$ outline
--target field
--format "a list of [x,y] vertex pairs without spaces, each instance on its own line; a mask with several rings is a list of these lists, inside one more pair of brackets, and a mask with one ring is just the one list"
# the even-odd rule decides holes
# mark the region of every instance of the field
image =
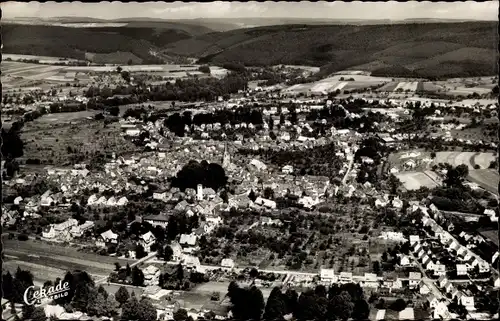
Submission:
[[[221,298],[222,297],[226,294],[230,283],[229,281],[225,282],[221,282],[212,281],[205,283],[199,285],[192,290],[192,292],[203,294],[207,294],[209,295],[214,292],[218,292],[221,294]],[[271,292],[272,288],[260,288],[266,302]]]
[[62,277],[68,271],[78,270],[77,269],[86,271],[90,274],[97,276],[107,276],[110,272],[114,270],[114,263],[118,262],[123,265],[127,265],[128,260],[104,256],[88,253],[79,252],[76,248],[32,240],[25,241],[9,240],[4,236],[2,239],[4,247],[5,260],[2,268],[13,271],[19,266],[29,269],[34,275],[37,281],[44,282],[49,279],[54,280],[58,277]]
[[429,171],[423,172],[401,172],[394,175],[402,182],[404,187],[408,190],[416,190],[421,187],[425,187],[432,188],[439,186],[436,180],[435,174]]
[[[398,153],[390,155],[390,160],[391,166],[401,169],[402,164],[411,159],[417,162],[417,171],[409,172],[402,172],[395,174],[403,183],[406,189],[417,189],[421,186],[426,186],[430,188],[436,186],[435,182],[428,176],[430,175],[435,180],[437,180],[436,174],[428,170],[435,164],[444,163],[448,163],[453,166],[464,165],[468,166],[469,170],[468,180],[472,181],[488,191],[497,194],[499,181],[500,177],[497,171],[489,168],[490,162],[494,161],[495,157],[493,153],[457,152],[437,152],[434,160],[427,165],[424,163],[419,163],[419,160],[430,158],[430,152],[426,152],[422,150],[416,150],[412,152],[416,155],[408,158],[401,158],[405,153]],[[474,165],[479,165],[481,169],[475,169]]]
[[[299,84],[291,86],[283,90],[284,93],[292,93],[321,92],[325,91],[330,92],[338,90],[349,90],[367,88],[371,86],[375,86],[392,80],[390,78],[380,77],[375,77],[364,75],[351,75],[348,73],[342,73],[313,83]],[[351,78],[355,79],[347,81]]]
[[486,153],[464,152],[437,152],[435,157],[434,163],[448,163],[454,166],[463,165],[461,164],[469,166],[469,171],[474,169],[474,165],[478,165],[483,169],[487,169],[492,161],[496,161],[493,153]]
[[[118,154],[133,151],[137,149],[132,143],[124,138],[120,135],[121,131],[120,124],[116,122],[106,125],[101,122],[85,119],[96,112],[90,111],[81,111],[83,112],[53,114],[45,115],[32,122],[26,123],[21,133],[21,138],[25,144],[24,149],[24,159],[39,159],[42,164],[49,165],[64,166],[69,165],[75,161],[79,157],[84,157],[78,161],[90,163],[90,159],[94,153],[113,150]],[[71,146],[71,151],[67,148]],[[85,152],[89,152],[88,156]]]

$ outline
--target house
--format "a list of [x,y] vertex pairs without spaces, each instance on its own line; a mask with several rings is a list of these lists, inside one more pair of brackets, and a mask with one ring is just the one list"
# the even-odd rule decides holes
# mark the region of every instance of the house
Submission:
[[158,215],[150,215],[143,218],[143,221],[147,222],[153,226],[160,226],[164,228],[166,228],[168,224],[169,216],[160,214]]
[[377,288],[379,285],[377,275],[374,273],[365,273],[364,276],[364,286],[366,287]]
[[437,276],[446,275],[446,266],[443,264],[434,264],[434,269],[433,267],[434,273],[434,275]]
[[414,312],[413,308],[409,307],[408,307],[403,310],[399,312],[399,320],[414,320]]
[[499,288],[500,286],[500,278],[497,277],[494,282],[494,286],[495,288]]
[[419,272],[410,272],[409,275],[409,286],[410,288],[414,288],[418,286],[420,284],[422,277],[421,273]]
[[468,274],[467,265],[465,264],[457,264],[456,267],[456,275],[459,276],[464,276]]
[[462,295],[460,299],[460,301],[465,308],[469,311],[471,311],[475,310],[474,302],[474,298],[475,297],[471,296]]
[[328,283],[332,283],[336,281],[336,277],[333,269],[327,269],[321,268],[320,271],[320,278],[322,282]]
[[159,282],[159,279],[161,272],[159,268],[153,265],[149,265],[148,267],[142,270],[142,271],[144,275],[144,285],[147,286],[157,286]]
[[233,269],[235,266],[235,264],[233,260],[228,258],[226,258],[221,261],[221,266],[225,268]]
[[447,283],[448,282],[449,282],[448,278],[446,276],[442,275],[442,277],[441,275],[437,281],[437,283],[440,288],[444,288],[444,287]]
[[189,268],[193,268],[197,270],[200,268],[201,264],[199,258],[191,255],[184,255],[182,260],[185,265]]
[[419,235],[410,235],[409,237],[410,245],[412,246],[419,243],[420,242],[420,238]]
[[270,209],[275,209],[277,205],[275,204],[277,203],[271,200],[266,199],[259,197],[257,197],[256,201],[255,199],[255,204],[266,207]]
[[430,309],[435,309],[439,303],[439,301],[432,293],[427,299],[427,301],[429,304]]
[[182,246],[182,245],[193,246],[196,244],[197,239],[197,235],[193,234],[182,234],[180,238],[179,244]]
[[490,272],[490,266],[486,261],[482,261],[482,259],[479,263],[479,273],[486,273]]
[[173,242],[170,244],[170,248],[171,248],[173,252],[171,261],[177,262],[182,260],[182,255],[183,257],[182,251],[182,247],[177,242]]
[[452,318],[447,306],[445,302],[439,302],[434,309],[433,314],[433,319],[441,319],[448,320]]
[[96,241],[96,246],[103,247],[104,247],[108,244],[117,244],[118,242],[118,234],[113,233],[111,230],[109,230],[99,235]]
[[139,237],[139,244],[143,247],[146,252],[150,252],[151,250],[151,246],[155,243],[156,239],[154,235],[150,232],[152,231],[148,231],[148,232],[144,234]]
[[423,285],[421,286],[419,292],[420,294],[426,296],[424,295],[428,295],[431,291],[429,287],[425,284],[421,284]]
[[352,272],[341,272],[339,278],[339,282],[342,283],[351,283],[352,281]]
[[410,260],[409,256],[405,255],[401,255],[400,260],[400,266],[407,266],[411,264],[411,260]]
[[378,310],[375,317],[375,321],[382,320],[386,319],[385,318],[385,314],[386,310],[384,309],[380,310]]
[[86,221],[85,223],[80,225],[74,226],[71,228],[70,233],[72,236],[73,237],[79,237],[83,236],[84,233],[89,230],[94,226],[94,222],[92,221]]

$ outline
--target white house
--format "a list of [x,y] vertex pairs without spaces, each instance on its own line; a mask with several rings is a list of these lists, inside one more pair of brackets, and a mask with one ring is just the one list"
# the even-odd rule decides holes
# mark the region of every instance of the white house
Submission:
[[457,276],[467,275],[468,273],[467,265],[463,264],[457,264],[456,267],[456,272]]
[[109,230],[103,233],[99,236],[98,237],[96,241],[96,246],[104,247],[108,244],[117,244],[118,242],[118,234],[113,233],[111,230]]
[[339,278],[339,282],[342,283],[351,283],[352,281],[352,272],[341,272]]
[[271,209],[275,209],[277,205],[275,204],[277,203],[271,200],[266,199],[259,197],[257,197],[255,201],[255,204],[266,207]]
[[182,245],[194,246],[196,243],[197,239],[197,235],[193,234],[182,234],[180,238],[179,244]]
[[149,265],[148,267],[142,270],[142,271],[144,275],[144,285],[149,286],[157,286],[159,282],[159,279],[161,272],[159,268],[153,265]]
[[83,234],[84,233],[89,230],[94,226],[94,222],[92,221],[86,221],[86,222],[80,225],[74,226],[71,228],[70,233],[73,237],[81,237]]
[[419,272],[410,272],[409,275],[409,287],[411,288],[415,288],[420,284],[422,277],[421,273]]
[[433,267],[434,273],[434,275],[438,276],[445,275],[446,275],[446,266],[443,264],[434,264],[434,269]]
[[148,232],[144,234],[139,237],[139,244],[143,247],[146,252],[150,252],[151,250],[151,246],[155,243],[156,239],[154,235],[149,231]]
[[405,255],[401,255],[400,258],[400,265],[403,266],[407,266],[411,264],[411,260],[410,260],[409,256]]
[[336,281],[336,277],[333,269],[326,269],[322,268],[321,270],[320,268],[320,278],[322,282],[328,283],[332,283]]
[[233,260],[229,258],[226,258],[221,261],[221,266],[225,268],[233,269],[235,266],[234,260]]
[[474,297],[470,296],[462,295],[460,299],[460,301],[465,308],[469,311],[471,311],[475,310],[474,301]]

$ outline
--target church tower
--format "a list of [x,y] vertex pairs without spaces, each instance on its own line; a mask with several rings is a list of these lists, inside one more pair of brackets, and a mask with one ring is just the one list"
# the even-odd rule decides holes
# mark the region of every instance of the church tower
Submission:
[[226,140],[224,147],[224,151],[222,163],[222,167],[225,169],[228,169],[231,163],[230,155],[228,151],[227,145],[227,141]]

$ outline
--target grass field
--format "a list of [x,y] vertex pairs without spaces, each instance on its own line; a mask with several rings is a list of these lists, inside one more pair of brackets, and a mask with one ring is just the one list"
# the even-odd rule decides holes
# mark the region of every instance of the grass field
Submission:
[[18,266],[32,272],[36,280],[43,282],[64,276],[67,271],[82,270],[88,272],[89,274],[101,277],[106,276],[115,269],[114,263],[117,262],[123,266],[134,261],[104,256],[101,256],[96,254],[79,252],[76,248],[63,246],[55,244],[50,244],[40,241],[29,240],[24,242],[16,240],[9,240],[3,236],[2,241],[3,241],[5,258],[3,266],[3,270],[15,271]]
[[416,190],[421,187],[425,187],[432,188],[439,186],[433,178],[435,178],[430,172],[426,171],[427,172],[401,172],[394,175],[403,183],[404,187],[408,190]]
[[494,153],[486,153],[464,152],[437,152],[434,161],[435,164],[442,163],[448,163],[453,166],[463,165],[467,165],[469,168],[469,170],[473,170],[475,164],[479,165],[483,169],[487,169],[491,162],[495,160]]
[[[339,90],[348,90],[366,88],[391,81],[391,78],[379,77],[374,77],[365,75],[337,74],[335,76],[329,77],[316,82],[304,84],[299,84],[291,86],[283,90],[283,92],[292,93],[319,92],[327,91],[328,92]],[[346,80],[352,78],[355,80],[348,81]]]

